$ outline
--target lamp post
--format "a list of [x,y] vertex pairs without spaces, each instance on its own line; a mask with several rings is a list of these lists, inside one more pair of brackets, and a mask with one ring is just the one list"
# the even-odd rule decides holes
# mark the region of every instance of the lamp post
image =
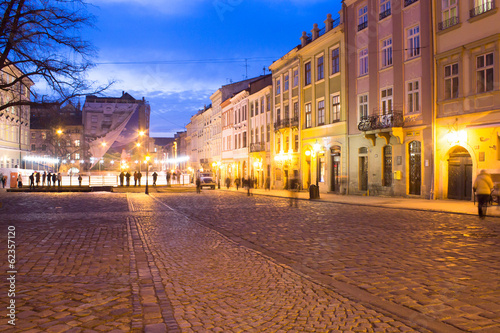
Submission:
[[146,181],[145,194],[149,194],[148,187],[148,180],[149,168],[149,164],[150,156],[148,155],[146,155],[145,159],[147,171],[146,176]]
[[318,198],[319,198],[319,175],[320,171],[319,160],[319,153],[321,146],[316,139],[316,143],[313,146],[314,151],[316,156],[316,164],[317,168],[316,173],[316,193],[315,197]]
[[60,137],[63,133],[62,129],[57,129],[56,131],[57,137],[57,141],[55,149],[56,168],[56,172],[59,172],[59,168],[58,153],[58,147],[60,147]]

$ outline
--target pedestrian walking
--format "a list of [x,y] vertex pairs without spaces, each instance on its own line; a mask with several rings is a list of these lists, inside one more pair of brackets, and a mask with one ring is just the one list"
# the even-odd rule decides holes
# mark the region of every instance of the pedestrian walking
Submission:
[[167,186],[168,186],[172,185],[170,184],[171,180],[171,174],[168,170],[166,174]]
[[225,179],[227,189],[229,189],[231,181],[229,177],[227,177],[226,180]]
[[3,176],[3,175],[2,173],[0,180],[2,182],[2,186],[4,189],[7,181],[7,176]]
[[196,180],[196,191],[197,193],[201,193],[201,181],[199,177]]
[[127,171],[125,175],[126,181],[126,186],[130,186],[130,182],[131,174]]
[[137,171],[135,171],[133,176],[134,178],[134,186],[137,186],[138,175]]
[[152,175],[153,181],[153,186],[156,186],[156,183],[158,175],[155,171]]
[[42,176],[42,186],[45,186],[45,184],[47,176],[46,172],[45,170]]
[[41,176],[39,172],[36,172],[35,176],[36,186],[37,187],[39,187],[40,180]]
[[124,186],[124,182],[125,174],[123,171],[119,174],[120,186]]
[[35,185],[34,184],[35,181],[33,180],[35,179],[34,172],[29,176],[29,187],[31,189],[29,190],[34,189]]
[[23,183],[23,179],[21,173],[19,173],[17,177],[18,188],[22,188]]
[[481,170],[479,175],[477,176],[473,186],[475,192],[477,197],[478,205],[478,214],[481,219],[485,218],[487,210],[487,205],[490,200],[491,192],[494,186],[493,182],[490,175],[485,170]]
[[142,174],[140,171],[137,175],[138,182],[138,186],[141,186],[141,182]]
[[56,184],[57,176],[55,172],[53,173],[52,174],[52,186],[54,186],[55,188]]
[[82,177],[80,173],[78,177],[79,187],[83,186],[82,185]]
[[236,188],[238,191],[240,184],[240,178],[236,178],[235,181]]
[[62,174],[60,173],[58,173],[57,176],[58,187],[60,188],[61,187],[62,179]]
[[52,176],[51,172],[48,172],[47,179],[47,186],[50,187],[51,185]]
[[3,173],[0,172],[0,181],[2,185],[2,188],[5,188],[4,177]]
[[270,190],[270,178],[268,177],[266,177],[265,184],[265,188],[266,190]]

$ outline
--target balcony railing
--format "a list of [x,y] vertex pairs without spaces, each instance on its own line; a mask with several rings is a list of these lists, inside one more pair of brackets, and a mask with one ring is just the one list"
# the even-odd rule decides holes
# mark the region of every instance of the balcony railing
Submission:
[[406,7],[418,1],[419,0],[405,0],[404,2],[404,6]]
[[404,123],[404,119],[402,111],[392,111],[391,113],[380,115],[371,115],[366,117],[362,117],[362,118],[358,125],[358,129],[361,131],[366,131],[382,129],[397,127],[403,127]]
[[296,117],[292,118],[278,119],[274,124],[274,129],[277,130],[284,128],[297,127],[298,127],[299,123],[299,121],[298,117]]
[[250,146],[250,152],[260,152],[265,151],[266,147],[265,143],[262,143],[258,142],[256,143],[251,143]]
[[459,23],[459,21],[458,16],[456,16],[446,20],[439,23],[438,24],[438,29],[441,31],[451,27]]
[[360,31],[366,28],[367,28],[368,24],[368,22],[366,21],[358,25],[358,31]]
[[386,9],[383,13],[382,11],[379,15],[379,20],[381,20],[391,15],[391,8]]
[[495,8],[495,4],[494,1],[486,1],[481,5],[474,8],[470,10],[470,17],[472,18],[476,16],[480,15],[494,9]]

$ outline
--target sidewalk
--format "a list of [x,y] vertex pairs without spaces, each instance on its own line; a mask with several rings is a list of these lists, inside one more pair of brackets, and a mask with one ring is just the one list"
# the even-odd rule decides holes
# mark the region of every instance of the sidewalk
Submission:
[[[478,216],[477,202],[475,205],[473,201],[451,200],[432,200],[411,198],[393,197],[367,196],[345,195],[340,195],[328,193],[320,193],[320,198],[311,201],[331,202],[354,205],[360,205],[382,207],[440,212],[454,213]],[[286,190],[274,190],[252,189],[252,194],[273,196],[290,197],[290,192]],[[488,207],[487,213],[488,216],[500,217],[500,206],[495,205]],[[300,200],[309,200],[309,191],[302,191],[297,193]],[[239,188],[238,192],[247,195],[246,189]],[[236,192],[236,189],[232,187],[228,190],[221,187],[221,190],[228,191],[232,191]]]

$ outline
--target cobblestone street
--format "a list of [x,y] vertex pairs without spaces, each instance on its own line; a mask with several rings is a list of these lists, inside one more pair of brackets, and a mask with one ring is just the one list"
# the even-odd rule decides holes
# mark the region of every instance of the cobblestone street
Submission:
[[[7,248],[7,226],[16,226],[16,327],[9,326],[6,308],[9,302],[7,282],[0,285],[1,306],[5,314],[0,318],[0,331],[15,332],[143,332],[500,332],[500,219],[491,217],[484,220],[468,215],[298,200],[298,208],[291,207],[287,198],[219,191],[179,192],[159,191],[148,196],[142,193],[0,193],[0,224],[5,235],[0,238],[0,246]],[[6,279],[8,269],[5,255],[2,276]]]

